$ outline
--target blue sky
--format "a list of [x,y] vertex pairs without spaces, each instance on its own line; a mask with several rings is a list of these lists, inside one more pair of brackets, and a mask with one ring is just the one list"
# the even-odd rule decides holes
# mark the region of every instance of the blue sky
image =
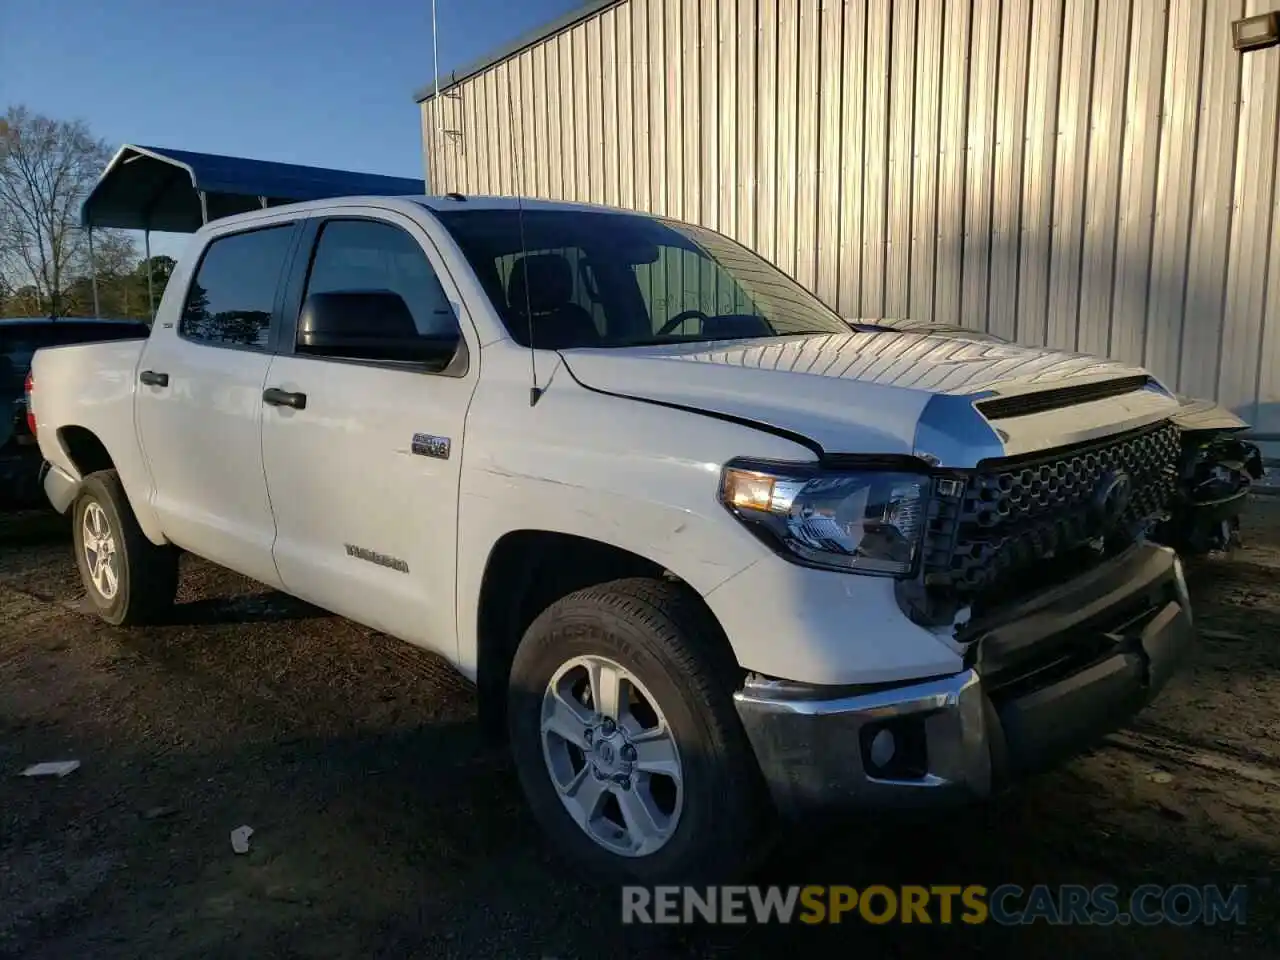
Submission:
[[[0,110],[18,103],[54,117],[82,119],[113,146],[130,142],[405,176],[423,175],[419,117],[411,94],[432,77],[431,0],[0,0]],[[441,72],[462,66],[576,6],[583,0],[437,0]]]

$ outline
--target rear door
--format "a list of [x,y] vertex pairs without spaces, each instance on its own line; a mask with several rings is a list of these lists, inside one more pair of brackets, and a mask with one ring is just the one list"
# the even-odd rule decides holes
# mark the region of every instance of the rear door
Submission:
[[470,360],[465,368],[434,373],[394,356],[356,360],[294,352],[292,333],[271,365],[267,386],[305,397],[305,407],[266,406],[263,445],[267,482],[278,525],[274,557],[287,591],[393,635],[453,656],[456,652],[455,585],[458,485],[466,411],[478,378],[479,342],[461,310],[460,296],[431,241],[412,219],[390,211],[370,211],[366,216],[344,215],[313,221],[297,257],[286,329],[295,326],[299,307],[311,293],[385,289],[402,295],[421,335],[462,329]]
[[184,298],[176,330],[161,322],[149,341],[140,363],[136,410],[139,434],[154,482],[154,506],[168,536],[181,547],[273,586],[281,586],[270,552],[276,528],[262,468],[262,392],[279,326],[279,295],[297,227],[288,221],[216,236],[204,250]]

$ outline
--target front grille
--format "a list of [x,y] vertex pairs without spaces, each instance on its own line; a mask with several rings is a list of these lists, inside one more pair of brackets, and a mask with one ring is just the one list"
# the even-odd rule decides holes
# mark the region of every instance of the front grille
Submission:
[[[938,479],[922,556],[924,584],[929,592],[963,604],[988,596],[1003,599],[1049,583],[1134,542],[1154,519],[1162,515],[1175,490],[1180,432],[1168,421],[1131,432],[1030,457],[985,461],[962,480]],[[1114,498],[1106,505],[1103,494],[1122,475],[1128,478],[1128,503],[1120,511]]]

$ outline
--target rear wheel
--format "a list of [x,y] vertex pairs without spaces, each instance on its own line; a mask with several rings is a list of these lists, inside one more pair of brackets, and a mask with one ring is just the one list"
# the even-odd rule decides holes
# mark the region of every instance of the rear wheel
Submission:
[[707,612],[685,586],[663,581],[632,578],[578,591],[553,604],[529,627],[516,655],[511,676],[509,720],[512,746],[520,779],[536,816],[559,853],[609,879],[650,883],[711,881],[735,876],[751,866],[763,849],[757,843],[767,816],[759,774],[730,698],[735,666]]
[[158,546],[150,542],[139,526],[115,470],[95,472],[86,477],[73,511],[73,540],[77,563],[88,598],[102,618],[113,625],[123,626],[155,622],[163,618],[171,608],[176,594],[178,571],[178,552],[172,545]]

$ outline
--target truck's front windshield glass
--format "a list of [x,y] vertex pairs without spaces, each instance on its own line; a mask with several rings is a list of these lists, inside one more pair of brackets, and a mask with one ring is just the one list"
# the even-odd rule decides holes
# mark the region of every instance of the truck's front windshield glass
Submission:
[[437,213],[455,239],[489,295],[514,340],[543,348],[608,347],[850,332],[848,324],[775,267],[721,234],[686,224],[639,215],[591,211],[534,209],[523,212],[523,226],[517,209],[462,209]]

